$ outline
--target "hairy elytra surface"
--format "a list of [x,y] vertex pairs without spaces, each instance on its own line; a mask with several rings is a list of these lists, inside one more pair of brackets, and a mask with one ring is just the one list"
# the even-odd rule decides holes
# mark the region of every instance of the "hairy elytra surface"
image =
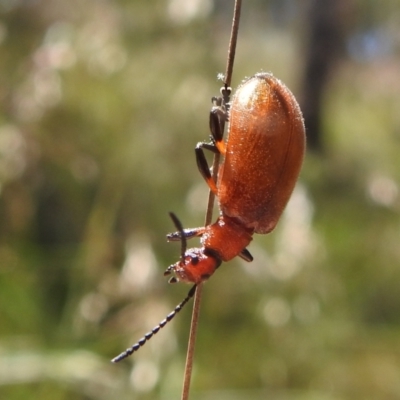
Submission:
[[272,75],[267,73],[259,73],[242,83],[237,90],[231,102],[228,134],[225,158],[221,167],[218,184],[218,197],[222,214],[236,219],[256,233],[265,234],[274,229],[290,197],[298,177],[303,159],[305,144],[305,131],[301,111],[295,98],[286,86]]

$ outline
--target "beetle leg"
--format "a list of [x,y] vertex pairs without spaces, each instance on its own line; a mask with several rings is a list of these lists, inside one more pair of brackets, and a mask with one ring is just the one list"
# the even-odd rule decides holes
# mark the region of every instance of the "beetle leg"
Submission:
[[212,136],[213,143],[220,153],[224,155],[225,153],[225,145],[223,141],[223,137],[224,129],[226,118],[226,114],[225,110],[221,107],[217,106],[213,106],[210,112],[209,125]]
[[[183,229],[183,234],[186,239],[190,239],[196,237],[201,237],[204,232],[205,228],[203,227],[199,227],[197,228],[193,228]],[[167,241],[180,241],[181,239],[181,231],[171,233],[167,234]]]
[[223,138],[225,123],[228,119],[226,109],[230,105],[226,103],[225,97],[228,100],[230,92],[230,88],[223,88],[224,92],[223,91],[224,98],[220,97],[213,97],[212,100],[213,105],[210,112],[209,119],[209,126],[211,134],[211,143],[202,142],[198,143],[195,149],[197,166],[201,174],[212,192],[217,196],[217,189],[215,181],[211,177],[210,171],[203,149],[206,149],[214,153],[219,153],[225,156],[226,150]]
[[239,253],[239,257],[248,262],[249,262],[253,261],[253,257],[249,251],[245,248]]
[[217,189],[216,184],[210,173],[209,165],[208,164],[202,148],[203,147],[203,143],[198,143],[195,149],[196,159],[197,164],[199,171],[205,180],[211,191],[216,195],[217,195]]
[[[199,142],[196,147],[196,148],[200,148],[205,149],[212,152],[212,153],[216,154],[220,154],[220,153],[214,142],[215,141],[213,141],[209,143],[205,142]],[[211,138],[212,140],[212,137]]]

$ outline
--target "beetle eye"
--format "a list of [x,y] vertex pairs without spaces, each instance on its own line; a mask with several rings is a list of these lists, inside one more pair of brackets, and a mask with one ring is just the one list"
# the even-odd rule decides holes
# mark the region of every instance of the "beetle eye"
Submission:
[[193,256],[191,260],[191,264],[195,266],[196,265],[199,263],[199,258],[197,256]]

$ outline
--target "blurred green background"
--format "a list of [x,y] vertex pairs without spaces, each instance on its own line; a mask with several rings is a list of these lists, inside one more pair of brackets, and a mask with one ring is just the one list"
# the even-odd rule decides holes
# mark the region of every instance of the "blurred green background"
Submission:
[[[0,0],[0,399],[178,399],[180,395],[190,317],[190,306],[134,356],[115,366],[108,361],[151,329],[187,294],[188,285],[169,286],[163,276],[164,269],[179,258],[179,244],[166,244],[165,234],[174,229],[167,213],[174,210],[187,228],[202,225],[208,190],[196,168],[193,149],[196,143],[208,137],[208,115],[211,97],[219,92],[217,73],[224,72],[233,2],[220,0]],[[286,83],[298,97],[304,109],[310,146],[298,186],[276,230],[269,236],[256,236],[249,248],[256,260],[248,265],[238,260],[223,265],[204,288],[191,395],[192,400],[258,399],[284,400],[400,399],[400,93],[400,2],[396,0],[372,1],[244,0],[232,86],[258,71],[271,71]]]

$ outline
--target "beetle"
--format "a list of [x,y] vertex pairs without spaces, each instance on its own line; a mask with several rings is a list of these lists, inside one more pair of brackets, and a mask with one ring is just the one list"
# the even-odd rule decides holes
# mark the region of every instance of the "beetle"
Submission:
[[[118,362],[136,351],[176,315],[195,293],[198,284],[208,279],[221,264],[238,256],[250,262],[253,258],[247,248],[255,233],[266,234],[274,229],[290,197],[296,183],[303,160],[305,148],[305,129],[301,110],[294,96],[282,82],[269,73],[258,73],[243,81],[234,95],[230,104],[225,102],[222,98],[216,99],[210,113],[211,143],[198,143],[195,150],[197,164],[200,172],[211,190],[218,198],[220,213],[216,222],[207,226],[184,230],[179,220],[172,212],[170,215],[178,231],[167,235],[167,239],[171,241],[181,240],[181,256],[179,261],[167,268],[165,275],[175,274],[169,282],[181,281],[194,284],[185,299],[161,322],[134,345],[112,360]],[[222,153],[223,160],[220,165],[217,183],[213,180],[205,157],[204,150]],[[200,237],[202,247],[186,249],[186,240],[195,237]],[[229,122],[227,140],[223,142],[223,129],[226,119]]]
[[[178,262],[168,267],[165,274],[175,273],[175,278],[172,282],[180,281],[197,284],[209,278],[222,263],[239,256],[248,261],[253,259],[246,248],[251,241],[254,233],[267,234],[274,229],[291,195],[298,177],[303,160],[305,145],[305,130],[301,110],[294,96],[282,82],[269,73],[259,73],[241,83],[234,95],[230,106],[227,142],[225,146],[219,127],[221,109],[212,110],[210,116],[212,144],[199,143],[196,148],[196,157],[199,170],[210,188],[219,200],[220,214],[216,222],[208,226],[185,230],[168,235],[168,240],[180,240],[183,234],[186,238],[201,237],[202,247],[188,249]],[[224,158],[220,166],[218,182],[213,182],[202,148],[220,152]]]

